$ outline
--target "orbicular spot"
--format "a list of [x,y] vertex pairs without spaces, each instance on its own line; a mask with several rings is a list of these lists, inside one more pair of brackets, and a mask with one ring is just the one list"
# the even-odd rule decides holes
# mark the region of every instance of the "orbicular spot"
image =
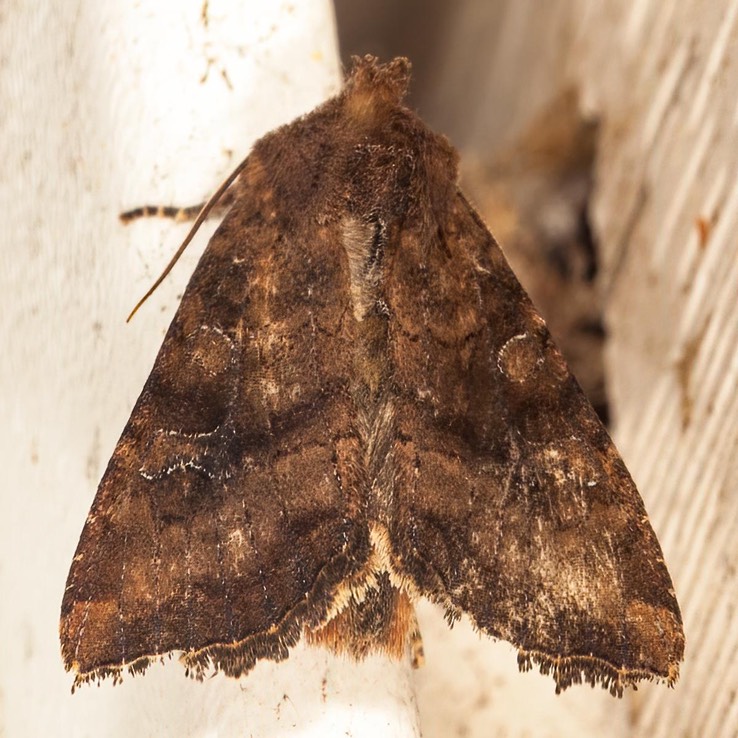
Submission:
[[220,374],[230,366],[233,358],[233,340],[218,327],[204,325],[195,333],[189,337],[187,348],[193,365],[204,371],[206,376],[213,377]]
[[521,383],[531,378],[544,360],[543,347],[539,335],[525,332],[514,336],[506,341],[498,353],[497,362],[500,372],[512,381]]

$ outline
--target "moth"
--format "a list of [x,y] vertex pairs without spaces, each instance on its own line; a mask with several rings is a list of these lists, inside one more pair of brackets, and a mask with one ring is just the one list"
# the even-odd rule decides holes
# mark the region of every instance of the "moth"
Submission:
[[373,651],[420,659],[420,641],[412,603],[423,596],[441,605],[450,624],[465,613],[480,632],[515,645],[520,667],[552,674],[558,691],[577,683],[599,684],[615,695],[644,678],[675,682],[685,647],[680,612],[662,553],[630,474],[492,236],[457,186],[458,153],[402,103],[409,81],[409,62],[400,58],[384,65],[369,56],[356,60],[341,93],[312,112],[258,140],[219,202],[228,211],[194,272],[150,374],[105,471],[74,556],[62,605],[60,630],[63,661],[79,683],[143,671],[151,661],[178,650],[189,673],[200,678],[209,667],[239,678],[260,659],[284,660],[301,637],[359,658]]

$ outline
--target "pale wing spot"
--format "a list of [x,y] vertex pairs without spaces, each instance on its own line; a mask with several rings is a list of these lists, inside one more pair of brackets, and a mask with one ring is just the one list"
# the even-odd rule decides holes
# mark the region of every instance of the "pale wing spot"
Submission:
[[376,303],[379,280],[379,270],[377,265],[371,262],[371,255],[374,238],[374,226],[370,223],[366,223],[352,217],[345,217],[342,223],[342,242],[348,258],[350,282],[350,293],[354,316],[357,321],[362,321],[372,306]]
[[532,336],[527,333],[518,334],[508,339],[499,351],[497,357],[497,365],[500,372],[512,381],[522,383],[529,379],[543,362],[543,356],[540,338],[536,335]]
[[226,544],[231,554],[236,562],[242,562],[246,557],[247,540],[241,528],[237,528],[229,533],[226,540]]

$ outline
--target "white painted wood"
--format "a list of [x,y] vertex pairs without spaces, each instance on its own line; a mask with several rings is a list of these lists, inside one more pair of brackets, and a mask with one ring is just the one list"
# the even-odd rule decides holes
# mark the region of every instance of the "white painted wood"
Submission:
[[725,738],[738,735],[738,622],[735,617],[738,586],[738,238],[738,4],[735,0],[670,2],[620,0],[593,14],[577,28],[577,54],[571,58],[605,122],[596,212],[606,266],[607,317],[612,336],[609,346],[610,383],[619,445],[640,488],[664,551],[682,608],[687,646],[681,681],[672,692],[650,685],[633,696],[633,735],[661,738],[677,733]]
[[240,682],[217,675],[201,684],[187,680],[177,662],[152,666],[144,677],[126,678],[121,686],[84,687],[70,696],[71,676],[63,671],[58,642],[58,616],[67,570],[99,479],[148,372],[181,292],[213,226],[206,229],[159,291],[127,326],[124,318],[178,246],[186,227],[163,221],[140,221],[124,229],[117,220],[119,211],[145,202],[187,204],[204,200],[262,133],[308,110],[338,89],[340,78],[331,2],[324,0],[265,3],[232,0],[102,3],[87,0],[77,3],[4,3],[0,24],[0,99],[2,242],[0,246],[0,316],[5,347],[0,365],[2,436],[0,447],[0,734],[10,736],[231,736],[417,735],[416,711],[407,665],[373,658],[358,666],[315,649],[298,648],[286,663],[263,663]]

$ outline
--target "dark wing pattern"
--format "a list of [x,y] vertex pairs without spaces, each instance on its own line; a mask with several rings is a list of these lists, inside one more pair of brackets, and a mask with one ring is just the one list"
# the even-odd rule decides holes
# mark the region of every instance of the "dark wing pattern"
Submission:
[[536,661],[544,673],[552,672],[559,690],[579,681],[601,682],[618,695],[624,686],[644,678],[676,679],[684,645],[679,609],[661,551],[637,491],[610,438],[565,365],[546,328],[478,216],[459,193],[436,237],[426,242],[408,237],[398,250],[387,281],[389,307],[393,317],[397,436],[392,454],[398,469],[412,470],[397,488],[390,532],[396,567],[413,581],[419,593],[444,605],[452,619],[464,611],[484,633],[507,640],[518,648],[521,669]]
[[231,676],[245,672],[260,657],[282,659],[300,636],[301,626],[322,623],[340,585],[362,566],[368,554],[368,532],[353,478],[357,443],[350,425],[353,415],[341,363],[327,359],[346,354],[353,340],[344,322],[347,275],[339,237],[328,228],[313,230],[310,248],[279,222],[269,203],[269,188],[263,185],[244,194],[214,236],[192,278],[151,373],[107,468],[79,542],[62,605],[61,638],[65,666],[78,672],[76,683],[144,668],[154,656],[183,649],[183,659],[198,675],[210,661]]
[[457,154],[400,103],[408,82],[408,63],[401,58],[383,66],[370,57],[357,61],[342,95],[258,142],[229,196],[232,208],[201,259],[135,409],[103,478],[73,561],[62,607],[61,636],[65,664],[83,681],[143,668],[156,656],[178,649],[197,676],[210,663],[232,675],[242,674],[259,658],[283,659],[305,629],[318,641],[360,656],[373,649],[399,654],[417,635],[409,597],[424,595],[445,606],[451,619],[467,612],[480,630],[515,644],[523,669],[535,662],[553,674],[560,690],[579,681],[600,682],[616,694],[643,677],[675,681],[684,646],[679,610],[659,546],[631,477],[493,239],[456,187]]

